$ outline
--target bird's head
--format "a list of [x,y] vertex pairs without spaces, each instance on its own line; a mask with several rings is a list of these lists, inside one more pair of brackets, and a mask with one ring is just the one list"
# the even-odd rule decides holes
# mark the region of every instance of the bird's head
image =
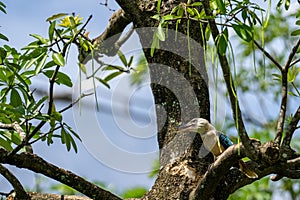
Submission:
[[206,119],[200,118],[195,118],[191,120],[191,121],[186,124],[179,126],[178,131],[178,133],[194,132],[198,132],[198,133],[202,134],[212,129],[213,129],[213,127]]

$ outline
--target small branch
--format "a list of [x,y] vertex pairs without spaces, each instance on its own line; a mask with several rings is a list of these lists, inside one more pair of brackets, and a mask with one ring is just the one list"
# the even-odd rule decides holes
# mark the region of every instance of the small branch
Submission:
[[71,103],[69,105],[62,109],[57,112],[62,113],[71,108],[83,98],[87,96],[93,95],[95,93],[88,93],[86,94],[85,93],[81,94],[81,95],[78,99]]
[[278,121],[277,125],[277,129],[276,133],[275,142],[278,142],[276,143],[280,144],[283,132],[284,126],[284,122],[286,114],[287,105],[288,87],[287,76],[287,72],[284,67],[282,70],[282,89],[281,93],[282,95],[280,109]]
[[[247,133],[246,130],[242,117],[242,115],[238,101],[237,93],[234,85],[233,78],[231,74],[230,69],[227,58],[219,52],[219,50],[217,47],[218,51],[218,55],[220,62],[221,67],[223,72],[223,76],[226,84],[227,90],[229,96],[231,107],[233,113],[233,117],[237,126],[237,130],[242,142],[245,147],[247,154],[248,157],[253,160],[257,160],[258,158],[258,154],[251,142]],[[212,18],[208,19],[211,30],[211,32],[215,42],[218,41],[216,40],[219,35],[219,31],[216,24],[214,19]],[[203,3],[204,9],[207,16],[213,16],[212,12],[210,8],[210,4],[209,0],[204,0]]]
[[120,198],[113,194],[99,187],[94,184],[89,182],[83,178],[71,172],[58,167],[46,161],[38,156],[34,154],[25,153],[10,155],[8,155],[8,151],[4,149],[0,149],[0,162],[8,164],[13,165],[19,168],[24,168],[32,171],[38,173],[42,174],[48,177],[58,181],[71,187],[75,189],[85,195],[93,199],[101,199],[120,200]]
[[[226,149],[226,151],[222,153],[212,165],[198,184],[196,188],[192,191],[190,195],[190,199],[205,200],[210,198],[215,191],[216,188],[221,179],[223,179],[225,174],[229,172],[230,167],[232,167],[234,162],[236,164],[241,157],[244,152],[244,148],[240,145],[234,145]],[[241,154],[239,156],[238,153],[240,150]]]
[[286,134],[284,138],[283,143],[282,145],[285,146],[289,146],[292,138],[293,134],[295,131],[297,127],[297,125],[300,119],[300,106],[299,106],[290,123],[286,129]]
[[291,64],[294,57],[297,52],[298,49],[300,45],[300,36],[296,44],[292,49],[292,50],[289,55],[288,59],[283,69],[285,69],[286,71],[290,68],[289,67],[293,66]]
[[261,50],[266,57],[273,62],[273,63],[280,71],[282,70],[282,66],[267,52],[264,48],[260,46],[256,40],[253,40],[254,43],[259,50]]
[[292,50],[289,55],[288,59],[285,65],[282,69],[281,71],[282,75],[282,96],[280,110],[279,117],[277,125],[277,128],[275,140],[278,143],[280,143],[282,136],[284,127],[284,123],[286,114],[287,101],[288,91],[288,82],[287,77],[288,71],[291,66],[292,61],[300,45],[300,38],[299,38],[296,44],[292,49]]
[[300,63],[300,58],[299,58],[295,60],[290,64],[289,68],[290,67],[291,67],[298,63],[299,61]]
[[0,165],[0,174],[2,174],[10,183],[13,187],[16,194],[16,198],[23,199],[30,199],[28,194],[26,192],[24,188],[18,179],[5,167],[1,164]]

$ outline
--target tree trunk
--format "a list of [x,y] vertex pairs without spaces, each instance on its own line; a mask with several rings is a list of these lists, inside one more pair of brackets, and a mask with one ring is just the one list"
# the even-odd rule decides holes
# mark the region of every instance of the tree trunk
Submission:
[[[142,1],[138,2],[117,0],[126,13],[131,13],[127,16],[132,21],[138,33],[143,49],[145,55],[148,62],[151,80],[151,86],[155,101],[158,129],[158,142],[160,150],[160,160],[161,168],[156,181],[152,188],[143,199],[188,199],[190,193],[196,186],[202,175],[207,171],[208,167],[213,161],[213,155],[205,156],[209,153],[201,148],[202,142],[199,136],[194,134],[184,134],[180,135],[176,134],[179,122],[186,122],[194,117],[210,118],[210,108],[208,88],[208,80],[203,58],[201,30],[199,24],[182,22],[175,32],[175,22],[169,25],[167,32],[165,41],[160,43],[160,48],[155,50],[153,56],[151,56],[151,46],[156,28],[149,29],[143,27],[157,27],[158,21],[151,18],[156,12],[156,1]],[[172,10],[180,2],[170,1],[162,2],[161,12]]]

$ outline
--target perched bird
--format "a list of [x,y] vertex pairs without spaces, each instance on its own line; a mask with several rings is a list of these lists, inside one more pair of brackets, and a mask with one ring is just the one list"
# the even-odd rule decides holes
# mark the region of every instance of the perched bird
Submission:
[[[178,132],[179,133],[195,132],[199,133],[202,139],[204,145],[206,149],[212,153],[216,158],[218,156],[234,143],[229,138],[221,132],[217,131],[214,126],[209,123],[206,119],[200,118],[194,118],[189,122],[179,127]],[[244,161],[240,160],[239,161],[239,165],[240,169],[247,177],[252,178],[258,178],[258,176]]]

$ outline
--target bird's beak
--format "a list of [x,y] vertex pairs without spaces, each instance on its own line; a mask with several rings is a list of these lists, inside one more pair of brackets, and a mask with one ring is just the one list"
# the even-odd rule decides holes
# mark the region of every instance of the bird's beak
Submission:
[[178,131],[176,132],[180,133],[183,133],[190,132],[192,129],[193,131],[192,124],[187,123],[187,124],[182,125],[178,127]]

